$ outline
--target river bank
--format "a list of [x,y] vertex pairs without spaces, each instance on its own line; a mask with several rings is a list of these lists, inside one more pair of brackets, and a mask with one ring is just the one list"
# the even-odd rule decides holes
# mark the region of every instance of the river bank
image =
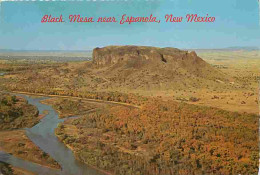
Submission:
[[[32,97],[27,95],[21,94],[12,94],[15,95],[20,96],[26,99],[28,103],[37,107],[39,111],[40,118],[41,118],[40,122],[31,128],[19,131],[12,131],[17,134],[10,134],[12,138],[8,138],[8,134],[3,132],[4,149],[5,152],[0,151],[0,160],[18,168],[21,168],[37,174],[57,174],[68,175],[81,174],[96,175],[100,175],[104,174],[96,169],[88,166],[75,159],[73,153],[55,136],[54,131],[58,124],[64,120],[58,118],[58,114],[51,106],[40,103],[41,100],[47,99],[47,97]],[[42,156],[45,157],[48,155],[60,165],[61,170],[55,170],[44,165],[40,165],[41,162],[32,163],[25,160],[15,157],[21,154],[25,156],[28,154],[33,157],[35,152],[28,150],[24,151],[13,149],[10,150],[16,150],[17,154],[13,154],[9,149],[8,151],[8,145],[11,149],[13,146],[17,147],[16,145],[27,148],[35,145],[43,152]],[[22,140],[26,138],[33,144],[31,145],[26,145],[29,143],[22,143]],[[13,155],[8,154],[9,150]],[[27,160],[33,161],[33,159],[29,159]],[[13,142],[7,142],[11,140]]]
[[24,169],[15,167],[7,163],[3,162],[0,161],[0,174],[9,175],[36,175],[36,174],[29,171],[25,170]]
[[33,162],[42,166],[44,166],[48,168],[59,169],[61,168],[59,164],[46,153],[44,152],[31,141],[26,135],[26,131],[23,129],[18,129],[20,130],[5,131],[1,131],[0,134],[0,150],[22,159]]
[[[66,147],[68,147],[73,152],[76,159],[80,160],[77,155],[77,151],[76,151],[77,149],[73,147],[74,146],[70,143],[66,143],[66,141],[64,141],[64,135],[60,133],[58,128],[60,128],[63,124],[64,123],[60,124],[59,124],[57,128],[55,130],[55,134],[61,142],[63,142]],[[105,174],[106,175],[111,175],[114,173],[107,171],[101,169],[96,166],[89,164],[87,165],[94,169],[95,169]],[[69,133],[71,134],[73,135],[74,134],[72,133],[77,134],[77,132],[73,132],[72,130],[73,130],[72,128],[73,126],[68,127],[68,122],[69,124],[71,120],[72,120],[74,119],[69,119],[64,122],[67,124],[65,124],[68,129],[69,127],[70,132]],[[77,136],[74,135],[76,138]],[[67,134],[68,134],[68,132],[66,132]],[[75,130],[75,127],[74,128]]]
[[46,116],[40,120],[42,121],[32,128],[28,128],[26,131],[26,135],[30,138],[30,140],[40,147],[43,151],[47,153],[55,160],[61,165],[61,174],[68,175],[80,174],[99,175],[104,174],[86,165],[75,159],[75,158],[71,150],[66,147],[63,143],[59,141],[57,137],[55,136],[54,131],[58,124],[64,121],[64,119],[58,119],[58,112],[49,105],[43,104],[40,102],[49,98],[47,97],[39,97],[31,98],[31,96],[19,94],[27,99],[29,104],[35,105],[39,109],[39,114],[43,114],[45,110]]
[[31,96],[48,97],[52,97],[67,98],[76,99],[80,99],[91,102],[95,102],[105,104],[117,105],[129,107],[134,108],[139,108],[139,109],[142,107],[134,104],[121,102],[113,101],[104,100],[89,98],[75,96],[63,95],[55,95],[40,93],[36,93],[20,91],[10,91],[10,93],[12,93]]

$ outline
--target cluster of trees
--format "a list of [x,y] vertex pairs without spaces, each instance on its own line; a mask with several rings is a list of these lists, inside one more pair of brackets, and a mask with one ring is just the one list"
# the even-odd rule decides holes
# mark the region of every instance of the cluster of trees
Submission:
[[98,107],[97,105],[90,103],[88,103],[80,99],[74,99],[66,98],[66,99],[57,97],[59,98],[51,98],[43,101],[41,102],[46,103],[52,105],[53,108],[59,112],[59,118],[64,118],[70,116],[77,116],[85,114],[89,112],[89,111]]
[[15,174],[13,173],[13,169],[12,169],[11,165],[4,162],[1,162],[0,160],[0,172],[4,175],[11,175]]
[[83,110],[83,106],[82,105],[81,100],[77,100],[75,101],[68,99],[58,99],[53,102],[52,107],[58,111],[59,113],[59,117],[62,118],[69,116],[76,115],[80,115],[81,111]]
[[0,93],[0,130],[13,129],[29,127],[31,127],[37,123],[38,123],[39,119],[38,118],[38,109],[32,105],[28,104],[26,100],[20,97],[18,98],[14,96],[8,94]]
[[53,95],[68,96],[85,98],[101,100],[108,101],[120,102],[132,104],[137,105],[141,105],[145,103],[148,99],[149,98],[143,97],[143,96],[131,93],[128,94],[119,92],[105,92],[87,91],[67,90],[62,90],[55,88],[38,87],[32,86],[25,86],[17,84],[12,86],[7,86],[9,90],[14,91],[19,91],[33,93],[39,93],[49,95]]
[[70,126],[65,124],[59,126],[56,132],[59,138],[72,147],[78,159],[88,164],[107,170],[116,174],[149,174],[153,175],[160,174],[245,174],[257,174],[258,170],[259,151],[258,144],[258,116],[251,114],[241,114],[208,107],[201,107],[172,101],[164,102],[159,100],[155,100],[146,103],[141,109],[131,109],[124,107],[116,107],[88,115],[84,117],[74,120],[69,123],[76,126],[78,130],[79,139],[67,132],[65,128]]

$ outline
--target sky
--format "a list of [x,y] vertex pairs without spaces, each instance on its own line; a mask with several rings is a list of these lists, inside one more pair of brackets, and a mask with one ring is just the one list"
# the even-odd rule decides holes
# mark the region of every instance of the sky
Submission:
[[[105,0],[85,1],[65,1],[45,2],[36,0],[32,2],[23,1],[21,2],[1,2],[0,19],[0,49],[29,50],[89,50],[96,47],[101,47],[109,45],[142,45],[162,47],[173,47],[187,49],[211,49],[240,46],[243,47],[260,47],[260,37],[259,8],[257,0],[156,0],[127,0],[121,1],[117,0],[111,1]],[[120,20],[122,15],[133,16],[149,16],[152,14],[160,19],[162,23],[134,23],[121,25],[117,23],[69,23],[68,15],[80,14],[84,18],[93,16],[96,20],[98,17],[113,16]],[[207,15],[216,17],[215,23],[166,23],[163,17],[167,14],[173,14],[173,16],[186,16],[186,14],[197,14],[201,16]],[[44,15],[51,15],[57,17],[62,15],[66,22],[64,23],[41,23],[41,20]]]

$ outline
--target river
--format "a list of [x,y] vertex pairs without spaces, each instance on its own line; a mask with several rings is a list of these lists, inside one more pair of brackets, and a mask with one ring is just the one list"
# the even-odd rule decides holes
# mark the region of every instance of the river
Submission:
[[59,123],[64,121],[64,119],[58,119],[58,113],[51,106],[40,103],[40,101],[49,98],[47,97],[32,97],[27,95],[15,94],[21,96],[27,99],[29,104],[31,104],[37,107],[40,114],[43,114],[43,111],[48,111],[48,113],[38,124],[31,128],[26,128],[26,134],[30,139],[33,142],[45,152],[47,153],[55,160],[60,164],[62,168],[61,171],[58,171],[51,169],[20,159],[14,157],[10,155],[0,151],[0,160],[10,164],[14,166],[22,168],[33,172],[37,174],[47,174],[76,175],[104,175],[100,171],[96,170],[77,160],[75,158],[72,151],[68,148],[61,142],[57,138],[54,133],[55,129]]

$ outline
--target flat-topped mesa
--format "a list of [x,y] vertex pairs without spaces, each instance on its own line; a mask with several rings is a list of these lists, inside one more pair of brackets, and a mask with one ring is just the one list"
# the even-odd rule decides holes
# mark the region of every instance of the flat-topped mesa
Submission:
[[176,48],[162,48],[143,46],[106,46],[108,47],[99,48],[95,48],[93,51],[93,62],[95,65],[102,66],[110,65],[131,60],[131,61],[135,60],[136,61],[142,61],[157,62],[168,63],[166,62],[179,61],[194,62],[199,62],[204,60],[200,59],[195,52],[188,53],[188,51],[183,51]]
[[130,75],[136,79],[138,78],[141,81],[146,81],[151,78],[148,76],[161,75],[161,81],[178,81],[186,79],[185,81],[189,81],[193,82],[192,77],[197,77],[204,78],[210,80],[215,80],[217,79],[223,81],[225,80],[223,73],[216,69],[199,57],[197,55],[194,51],[190,52],[181,50],[176,48],[162,48],[142,46],[110,46],[102,48],[95,48],[93,51],[93,64],[96,68],[100,68],[108,74],[115,77],[120,77],[124,79]]

